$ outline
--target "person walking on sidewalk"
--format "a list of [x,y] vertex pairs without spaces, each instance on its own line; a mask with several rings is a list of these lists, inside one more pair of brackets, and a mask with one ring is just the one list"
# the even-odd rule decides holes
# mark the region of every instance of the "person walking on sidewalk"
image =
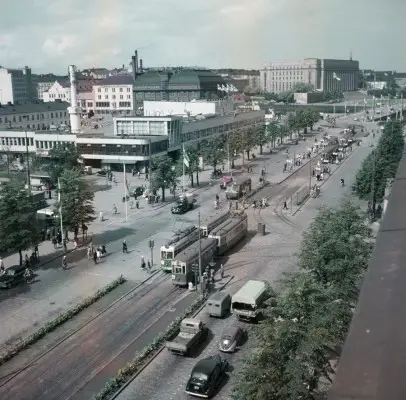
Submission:
[[220,269],[220,274],[222,280],[224,277],[224,268],[223,264],[221,264]]
[[127,254],[128,252],[126,240],[124,239],[122,244],[122,248],[123,254]]
[[95,250],[93,253],[93,258],[94,264],[97,264],[97,253]]
[[288,209],[287,205],[287,201],[285,200],[283,205],[283,209],[286,210]]

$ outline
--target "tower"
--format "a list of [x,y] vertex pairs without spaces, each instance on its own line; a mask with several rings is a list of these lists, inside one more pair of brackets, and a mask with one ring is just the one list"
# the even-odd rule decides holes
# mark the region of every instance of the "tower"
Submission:
[[77,104],[76,71],[76,65],[69,65],[69,72],[70,86],[71,98],[70,107],[68,107],[68,112],[70,117],[71,133],[80,133],[81,129],[81,119],[80,121],[81,109]]

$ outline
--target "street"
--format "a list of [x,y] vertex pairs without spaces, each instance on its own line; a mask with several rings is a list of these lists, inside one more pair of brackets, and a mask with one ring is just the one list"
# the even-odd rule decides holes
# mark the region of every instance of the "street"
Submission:
[[[265,236],[255,236],[240,252],[232,254],[227,262],[225,273],[229,275],[235,275],[235,279],[225,290],[233,294],[249,279],[259,279],[268,280],[275,288],[282,274],[297,268],[295,253],[300,243],[301,236],[321,206],[336,206],[341,199],[351,196],[351,186],[362,161],[372,149],[369,145],[369,141],[364,141],[362,145],[354,151],[330,178],[325,181],[321,194],[318,198],[308,200],[296,216],[290,216],[287,212],[284,219],[279,218],[271,206],[261,212],[261,217],[267,224],[270,233]],[[204,310],[197,316],[209,325],[212,335],[210,341],[202,346],[201,352],[194,358],[187,358],[175,356],[164,349],[131,383],[114,399],[121,400],[141,400],[147,398],[153,400],[185,400],[190,398],[184,391],[187,380],[193,367],[199,359],[219,353],[218,348],[219,339],[223,330],[226,326],[238,324],[250,329],[250,325],[239,322],[232,315],[224,319],[210,318]],[[234,354],[225,356],[232,366],[232,370],[215,398],[219,400],[229,399],[234,380],[241,365],[241,361],[252,349],[253,343],[248,339],[247,343],[238,351]],[[279,209],[278,213],[282,212],[281,197],[275,203]],[[345,175],[346,186],[342,187],[339,180]],[[259,210],[251,210],[249,216]]]

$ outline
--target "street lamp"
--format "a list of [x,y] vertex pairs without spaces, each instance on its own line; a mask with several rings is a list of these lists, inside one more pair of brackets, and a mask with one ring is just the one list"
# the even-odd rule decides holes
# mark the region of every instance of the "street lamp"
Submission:
[[[335,79],[337,81],[341,81],[341,79],[334,71],[333,74],[333,79]],[[336,117],[336,109],[335,104],[334,102],[333,110],[334,116],[334,120]]]

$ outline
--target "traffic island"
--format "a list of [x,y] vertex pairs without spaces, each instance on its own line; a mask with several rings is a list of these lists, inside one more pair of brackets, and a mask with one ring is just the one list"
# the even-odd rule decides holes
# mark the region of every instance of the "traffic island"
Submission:
[[54,319],[44,325],[26,338],[11,347],[4,353],[0,355],[0,366],[11,360],[21,352],[45,337],[45,336],[76,316],[84,310],[115,289],[127,281],[122,275],[120,277],[111,282],[83,301],[58,316]]

